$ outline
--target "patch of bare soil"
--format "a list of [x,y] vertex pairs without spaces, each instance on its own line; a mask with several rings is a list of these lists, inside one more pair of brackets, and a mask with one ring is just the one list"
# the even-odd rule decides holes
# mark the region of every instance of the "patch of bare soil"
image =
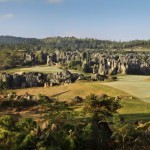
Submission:
[[1,110],[0,112],[0,116],[5,115],[11,115],[18,116],[22,118],[33,118],[34,120],[35,121],[39,123],[40,124],[44,122],[44,115],[48,112],[45,107],[39,106],[33,106],[35,107],[31,107],[27,109],[23,109],[19,110],[17,109],[13,109]]

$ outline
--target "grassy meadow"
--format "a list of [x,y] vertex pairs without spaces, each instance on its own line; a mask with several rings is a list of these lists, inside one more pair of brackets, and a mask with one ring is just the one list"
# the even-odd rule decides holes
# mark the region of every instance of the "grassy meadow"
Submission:
[[[5,72],[12,73],[18,73],[21,72],[19,73],[24,72],[34,72],[49,73],[54,73],[62,71],[62,70],[59,66],[55,65],[57,66],[54,66],[40,65],[39,66],[27,67],[22,68],[21,66],[19,69],[19,67],[11,69],[9,69]],[[82,72],[75,70],[69,70],[73,73],[82,73]]]
[[149,103],[142,101],[135,97],[132,100],[131,97],[133,97],[129,94],[120,90],[110,87],[99,82],[86,82],[84,81],[80,82],[75,82],[77,83],[61,86],[52,87],[42,88],[21,89],[15,90],[17,94],[22,95],[26,93],[27,92],[30,94],[35,94],[33,95],[42,94],[47,95],[54,98],[61,100],[65,100],[69,102],[71,102],[72,98],[78,95],[84,98],[88,95],[92,93],[96,94],[97,95],[106,94],[110,96],[115,96],[119,95],[121,98],[121,103],[122,107],[119,111],[119,115],[120,113],[127,121],[140,120],[150,120],[150,103]]
[[139,52],[144,52],[142,51],[147,52],[149,52],[150,50],[150,48],[148,47],[136,47],[132,48],[127,48],[123,50],[127,51],[131,51],[131,50]]
[[[22,95],[26,93],[27,92],[32,95],[44,94],[45,95],[55,98],[59,100],[71,102],[72,98],[76,96],[80,96],[84,98],[90,94],[95,94],[97,95],[106,94],[110,96],[114,96],[114,97],[118,95],[121,97],[121,103],[122,107],[119,111],[119,113],[123,116],[124,116],[125,120],[131,121],[134,120],[149,120],[150,122],[150,92],[149,94],[150,84],[149,85],[150,78],[147,76],[139,76],[121,75],[123,76],[118,76],[118,81],[112,82],[94,82],[80,81],[75,83],[62,86],[49,87],[45,88],[41,87],[22,89],[16,89],[15,91],[18,95]],[[35,72],[52,73],[59,72],[63,69],[61,69],[57,66],[49,66],[43,65],[45,66],[38,66],[23,68],[17,68],[8,70],[6,71],[10,73],[21,72]],[[72,70],[70,71],[72,72],[76,72],[80,73],[80,72]],[[31,116],[30,111],[27,116]],[[132,99],[130,98],[133,97]]]

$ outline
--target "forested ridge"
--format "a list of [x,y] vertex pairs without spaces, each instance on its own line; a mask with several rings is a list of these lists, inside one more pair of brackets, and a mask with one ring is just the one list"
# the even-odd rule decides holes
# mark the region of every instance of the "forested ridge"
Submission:
[[150,46],[150,40],[137,40],[125,42],[119,41],[100,40],[91,38],[87,38],[81,39],[73,37],[50,37],[42,39],[31,38],[27,38],[8,36],[0,36],[0,50],[44,50],[46,51],[53,50],[57,49],[67,51],[81,50],[81,51],[86,49],[101,50],[109,50],[114,49],[118,50],[126,48],[130,48],[132,49],[138,47],[144,47],[149,48]]
[[37,39],[35,38],[24,38],[20,37],[8,36],[0,36],[0,44],[18,44],[28,42],[37,41]]

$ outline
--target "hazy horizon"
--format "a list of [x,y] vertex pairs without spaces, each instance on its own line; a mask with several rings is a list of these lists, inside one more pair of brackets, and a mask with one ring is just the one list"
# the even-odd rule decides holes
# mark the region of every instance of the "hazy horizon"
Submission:
[[127,42],[139,40],[140,41],[145,40],[146,41],[150,40],[150,39],[140,39],[126,40],[116,40],[106,39],[102,39],[91,37],[82,37],[68,36],[60,36],[58,35],[54,36],[40,37],[42,38],[36,37],[28,37],[22,36],[8,35],[0,35],[1,36],[7,36],[19,38],[31,38],[35,39],[33,38],[38,39],[43,39],[50,38],[59,37],[63,38],[68,37],[66,38],[70,37],[69,38],[73,37],[79,39],[92,39],[106,41],[104,40],[108,41],[121,42]]
[[0,26],[1,28],[0,35],[7,35],[19,37],[34,38],[42,38],[58,36],[65,37],[91,38],[102,40],[120,41],[143,40],[150,40],[150,32],[149,28],[150,22],[150,1],[146,0],[108,0],[44,0],[0,0]]

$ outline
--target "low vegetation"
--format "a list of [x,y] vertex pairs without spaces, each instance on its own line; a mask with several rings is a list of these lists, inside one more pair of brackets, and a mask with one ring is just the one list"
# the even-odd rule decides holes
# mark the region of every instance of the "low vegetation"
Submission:
[[[126,76],[125,80],[116,74],[140,74],[149,75],[149,53],[145,51],[139,53],[133,52],[135,49],[141,51],[144,49],[149,50],[150,46],[150,41],[139,40],[127,42],[104,41],[93,39],[78,39],[74,37],[55,37],[43,39],[36,39],[20,38],[5,36],[0,36],[0,69],[12,73],[17,73],[12,75],[5,73],[1,73],[0,86],[0,149],[5,150],[101,150],[105,150],[109,149],[116,150],[148,150],[150,147],[150,122],[149,118],[150,112],[150,108],[149,97],[149,83],[149,78],[142,76],[142,79],[137,76]],[[73,82],[68,78],[69,74],[73,78]],[[20,77],[19,72],[27,76]],[[48,76],[47,73],[56,73]],[[64,72],[58,73],[64,69],[65,68]],[[70,73],[66,68],[71,69]],[[101,74],[107,75],[104,78]],[[87,75],[85,82],[84,75]],[[127,62],[123,58],[128,58]],[[15,89],[13,91],[6,89]],[[56,81],[64,81],[61,83]],[[72,72],[77,74],[72,75]],[[113,67],[117,64],[116,68]],[[62,80],[57,80],[59,78]]]
[[52,50],[58,49],[65,50],[69,50],[74,51],[77,49],[81,50],[86,49],[95,49],[93,50],[102,49],[100,50],[106,49],[110,50],[111,49],[118,49],[116,50],[125,49],[129,50],[128,49],[132,50],[137,49],[141,50],[142,48],[147,49],[149,49],[150,45],[150,40],[137,40],[126,42],[118,42],[105,40],[89,39],[91,38],[80,39],[73,37],[51,37],[40,40],[41,39],[29,38],[24,38],[8,36],[0,36],[0,49],[3,50],[30,50],[28,49],[35,50],[43,50],[43,49],[47,51]]
[[[50,110],[43,116],[44,121],[40,124],[33,119],[35,118],[22,118],[18,115],[2,115],[0,118],[0,149],[7,150],[21,150],[25,149],[36,150],[34,149],[43,150],[77,150],[89,150],[110,149],[127,150],[131,149],[136,150],[141,149],[147,150],[150,141],[149,122],[145,122],[125,123],[122,117],[118,118],[118,120],[113,120],[114,116],[121,107],[120,100],[115,98],[104,95],[99,96],[94,94],[90,94],[81,102],[71,103],[71,104],[64,102],[60,102],[53,100],[48,99],[48,97],[43,95],[39,95],[38,103],[44,106]],[[84,105],[81,110],[77,110],[76,107],[80,104]],[[15,101],[13,97],[11,101]]]

